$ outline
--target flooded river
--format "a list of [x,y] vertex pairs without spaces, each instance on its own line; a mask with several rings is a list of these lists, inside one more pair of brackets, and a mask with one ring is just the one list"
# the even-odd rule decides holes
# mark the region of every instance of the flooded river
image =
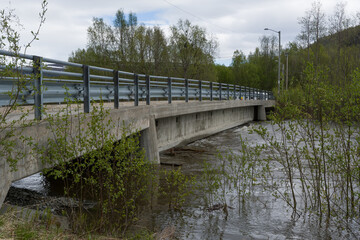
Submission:
[[[318,224],[317,220],[305,214],[293,218],[291,209],[280,199],[275,199],[269,191],[263,191],[262,186],[255,186],[252,192],[244,202],[235,200],[231,192],[226,194],[227,201],[229,206],[227,216],[221,209],[209,211],[206,207],[204,201],[204,192],[200,189],[194,190],[185,203],[181,212],[169,210],[165,199],[158,199],[152,211],[137,224],[157,232],[167,227],[174,227],[178,239],[356,239],[356,233],[352,234],[345,230],[338,229],[331,225],[327,227]],[[262,141],[256,134],[249,134],[249,130],[255,123],[245,125],[231,129],[192,143],[183,148],[178,148],[174,151],[161,153],[161,162],[171,164],[181,165],[181,169],[185,175],[199,177],[203,171],[204,162],[216,165],[218,161],[218,152],[225,152],[230,149],[236,154],[239,150],[241,139],[246,140],[250,146],[254,146]],[[31,189],[46,194],[51,194],[40,175],[36,174],[28,178],[13,183],[13,187]],[[269,123],[261,122],[263,126],[270,127]],[[162,166],[162,168],[171,169],[171,166]]]

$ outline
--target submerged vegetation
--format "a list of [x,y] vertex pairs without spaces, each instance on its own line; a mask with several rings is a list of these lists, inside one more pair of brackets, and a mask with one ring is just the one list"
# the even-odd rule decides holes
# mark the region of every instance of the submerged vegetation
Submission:
[[359,70],[355,70],[350,81],[342,89],[329,83],[326,74],[320,70],[309,65],[304,73],[307,81],[303,86],[283,92],[277,98],[277,105],[270,117],[269,127],[265,127],[260,124],[251,128],[250,132],[261,137],[263,143],[259,143],[254,146],[246,145],[246,140],[241,140],[241,146],[218,157],[219,163],[214,166],[205,165],[203,185],[206,193],[205,202],[216,203],[220,202],[226,216],[228,215],[227,207],[233,198],[237,198],[239,207],[242,201],[248,201],[260,191],[267,192],[268,196],[283,201],[287,206],[293,221],[311,221],[315,221],[320,228],[331,229],[344,229],[348,238],[357,238],[360,224],[360,156],[359,152],[360,146],[360,87],[360,77]]

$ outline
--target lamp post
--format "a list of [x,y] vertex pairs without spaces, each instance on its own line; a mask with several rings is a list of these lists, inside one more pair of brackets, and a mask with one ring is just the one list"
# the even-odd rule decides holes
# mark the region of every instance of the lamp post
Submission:
[[280,74],[281,68],[280,63],[281,65],[280,61],[281,47],[281,31],[276,31],[272,29],[266,28],[264,30],[272,31],[278,33],[279,35],[279,44],[278,59],[278,96],[280,93]]
[[284,89],[288,90],[288,69],[289,71],[288,67],[289,68],[288,64],[288,60],[289,54],[288,52],[285,52],[286,60],[286,79],[285,77],[286,81],[284,82],[286,82],[285,86],[287,87]]

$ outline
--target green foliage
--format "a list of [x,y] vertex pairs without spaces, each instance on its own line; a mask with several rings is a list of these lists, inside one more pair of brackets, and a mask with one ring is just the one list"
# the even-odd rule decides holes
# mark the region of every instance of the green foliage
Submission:
[[[359,45],[360,27],[355,25],[346,12],[344,3],[338,3],[335,7],[333,15],[326,17],[324,13],[320,2],[314,2],[309,10],[306,11],[303,17],[299,18],[299,23],[301,27],[301,31],[298,36],[293,42],[289,42],[286,46],[282,46],[280,60],[282,69],[286,67],[286,55],[288,55],[288,79],[290,87],[295,87],[303,84],[308,78],[304,72],[309,63],[317,69],[326,69],[327,75],[327,81],[336,86],[343,87],[351,81],[351,74],[359,65],[360,61],[359,57],[360,51]],[[278,55],[277,45],[279,40],[275,37],[264,37],[260,38],[260,46],[247,56],[240,50],[236,50],[233,55],[232,64],[227,68],[233,72],[234,77],[231,83],[270,90],[277,87]],[[285,89],[286,69],[282,72],[281,70],[281,79],[280,88]],[[219,67],[219,81],[227,82],[227,75],[221,74],[224,70]]]
[[227,217],[228,214],[228,208],[230,203],[237,199],[239,205],[249,197],[253,191],[253,186],[256,184],[261,183],[261,179],[264,179],[264,174],[266,174],[268,167],[260,157],[262,147],[257,147],[253,148],[248,146],[241,138],[241,145],[239,151],[234,152],[229,150],[228,152],[222,154],[218,153],[218,164],[214,165],[205,162],[204,165],[202,177],[199,183],[204,194],[204,200],[208,210],[211,211],[217,209],[220,205]]
[[[310,211],[318,216],[321,224],[323,216],[328,220],[336,219],[344,224],[343,219],[359,218],[359,162],[359,136],[360,130],[358,121],[360,112],[359,105],[360,94],[359,83],[359,70],[355,70],[352,76],[352,80],[342,87],[335,86],[328,81],[327,71],[323,71],[320,66],[316,67],[309,64],[304,73],[306,77],[302,86],[285,92],[278,96],[278,104],[272,116],[272,130],[260,127],[255,130],[266,142],[263,146],[269,154],[266,161],[269,165],[269,171],[267,175],[268,188],[274,192],[274,196],[281,198],[293,209],[294,213]],[[280,168],[283,176],[279,182],[279,176],[273,175],[271,168]]]
[[177,168],[179,169],[165,170],[160,173],[164,176],[164,183],[160,185],[159,191],[161,196],[167,198],[169,209],[181,210],[187,196],[189,196],[192,192],[192,187],[195,181],[194,177],[189,177],[185,175],[181,172],[181,168]]
[[0,215],[0,222],[4,222],[0,226],[0,238],[3,239],[65,239],[78,239],[79,237],[72,234],[68,231],[60,228],[60,223],[53,216],[50,212],[50,210],[46,210],[45,212],[40,212],[38,211],[33,214],[28,210],[15,208],[10,208],[5,212]]
[[200,183],[201,188],[205,188],[203,190],[205,194],[204,195],[205,205],[207,206],[211,206],[215,204],[217,199],[216,200],[216,195],[220,187],[221,177],[218,172],[217,168],[213,166],[206,162],[204,162],[203,172],[202,177]]
[[[272,36],[272,38],[263,36],[260,40],[261,48],[256,48],[254,52],[249,54],[247,58],[242,51],[237,50],[234,52],[231,65],[228,69],[231,73],[233,77],[231,83],[239,85],[253,87],[261,89],[270,90],[275,87],[277,76],[275,44],[276,38]],[[219,75],[219,82],[227,82],[223,75]]]
[[[18,148],[18,142],[12,138],[16,135],[21,135],[21,133],[25,127],[31,124],[31,122],[26,121],[29,111],[19,107],[19,102],[23,93],[28,90],[29,80],[23,73],[23,68],[27,63],[19,57],[20,51],[26,53],[27,50],[35,40],[38,40],[40,29],[45,20],[45,14],[47,10],[47,1],[43,0],[41,7],[40,15],[40,22],[36,32],[32,32],[32,38],[24,47],[20,45],[20,36],[17,29],[21,25],[14,11],[2,9],[0,11],[0,49],[5,49],[15,55],[12,57],[0,56],[0,65],[4,65],[6,68],[0,71],[0,81],[6,81],[5,78],[8,77],[15,79],[15,83],[12,89],[4,93],[10,100],[6,106],[2,106],[0,112],[0,159],[6,159],[7,162],[11,171],[17,171],[17,162],[24,157],[24,152]],[[13,120],[10,115],[19,110],[19,114]],[[20,141],[30,140],[21,136]],[[34,74],[30,77],[35,78]]]
[[72,53],[69,61],[85,64],[117,69],[125,71],[156,75],[164,75],[208,80],[215,81],[215,72],[213,59],[217,48],[217,42],[207,35],[206,30],[196,25],[192,25],[188,20],[182,21],[181,19],[178,24],[170,27],[171,34],[168,39],[163,30],[158,27],[147,27],[143,25],[138,25],[136,14],[130,13],[127,18],[122,10],[118,10],[113,25],[106,24],[102,18],[94,18],[92,25],[88,29],[88,45],[86,49],[79,49]]
[[[68,105],[56,114],[47,116],[48,128],[53,133],[54,139],[49,139],[46,146],[35,146],[35,149],[44,162],[52,166],[56,165],[55,169],[49,169],[46,173],[56,179],[63,179],[65,186],[65,193],[69,198],[69,205],[74,207],[68,213],[74,230],[79,233],[86,233],[90,228],[100,232],[124,234],[129,226],[137,220],[140,205],[146,203],[149,197],[147,193],[151,179],[150,165],[145,161],[144,152],[139,145],[139,133],[131,131],[121,123],[113,122],[109,116],[109,111],[104,109],[102,101],[98,104],[92,104],[92,111],[88,114],[81,112],[79,104],[68,99]],[[89,211],[85,211],[90,200],[95,206]],[[72,204],[75,200],[79,204]]]
[[216,65],[215,67],[217,76],[217,80],[220,82],[228,84],[233,84],[235,81],[234,75],[232,69],[226,66],[222,65]]
[[225,156],[229,164],[229,176],[232,187],[236,193],[239,201],[241,200],[243,201],[251,194],[253,185],[256,184],[261,175],[260,172],[261,171],[260,164],[261,162],[259,158],[260,154],[259,149],[255,148],[251,148],[246,145],[246,142],[241,139],[240,153],[236,154],[230,151]]
[[39,237],[36,231],[34,229],[33,231],[33,226],[29,224],[21,224],[16,227],[14,232],[15,238],[16,239],[26,240],[39,239]]
[[125,239],[132,240],[150,240],[157,239],[154,237],[154,233],[144,230],[136,232],[132,235],[129,236]]
[[213,58],[217,48],[217,42],[207,36],[205,29],[193,24],[188,20],[179,20],[178,23],[170,28],[171,32],[169,48],[170,50],[170,55],[173,66],[177,74],[178,75],[185,78],[202,79],[214,81]]

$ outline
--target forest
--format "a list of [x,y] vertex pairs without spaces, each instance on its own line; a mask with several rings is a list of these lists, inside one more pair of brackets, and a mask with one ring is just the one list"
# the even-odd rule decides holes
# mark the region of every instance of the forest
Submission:
[[[88,29],[88,42],[86,48],[78,49],[71,54],[70,61],[140,73],[170,76],[221,82],[253,87],[266,90],[272,90],[277,87],[278,61],[278,40],[277,35],[263,35],[259,40],[259,46],[246,56],[241,49],[234,51],[231,66],[214,64],[218,48],[218,41],[204,28],[193,24],[188,20],[179,20],[177,24],[171,26],[169,37],[160,26],[147,26],[138,23],[136,14],[131,12],[127,16],[123,10],[118,10],[112,24],[108,24],[101,18],[93,18],[92,24]],[[281,47],[281,88],[285,88],[286,77],[290,87],[301,85],[304,81],[304,71],[307,65],[311,64],[317,69],[327,73],[327,80],[333,84],[342,84],[347,81],[360,62],[360,12],[355,16],[351,16],[346,13],[346,3],[337,3],[331,16],[326,16],[322,9],[321,2],[315,1],[312,5],[298,21],[301,31],[295,40]]]

